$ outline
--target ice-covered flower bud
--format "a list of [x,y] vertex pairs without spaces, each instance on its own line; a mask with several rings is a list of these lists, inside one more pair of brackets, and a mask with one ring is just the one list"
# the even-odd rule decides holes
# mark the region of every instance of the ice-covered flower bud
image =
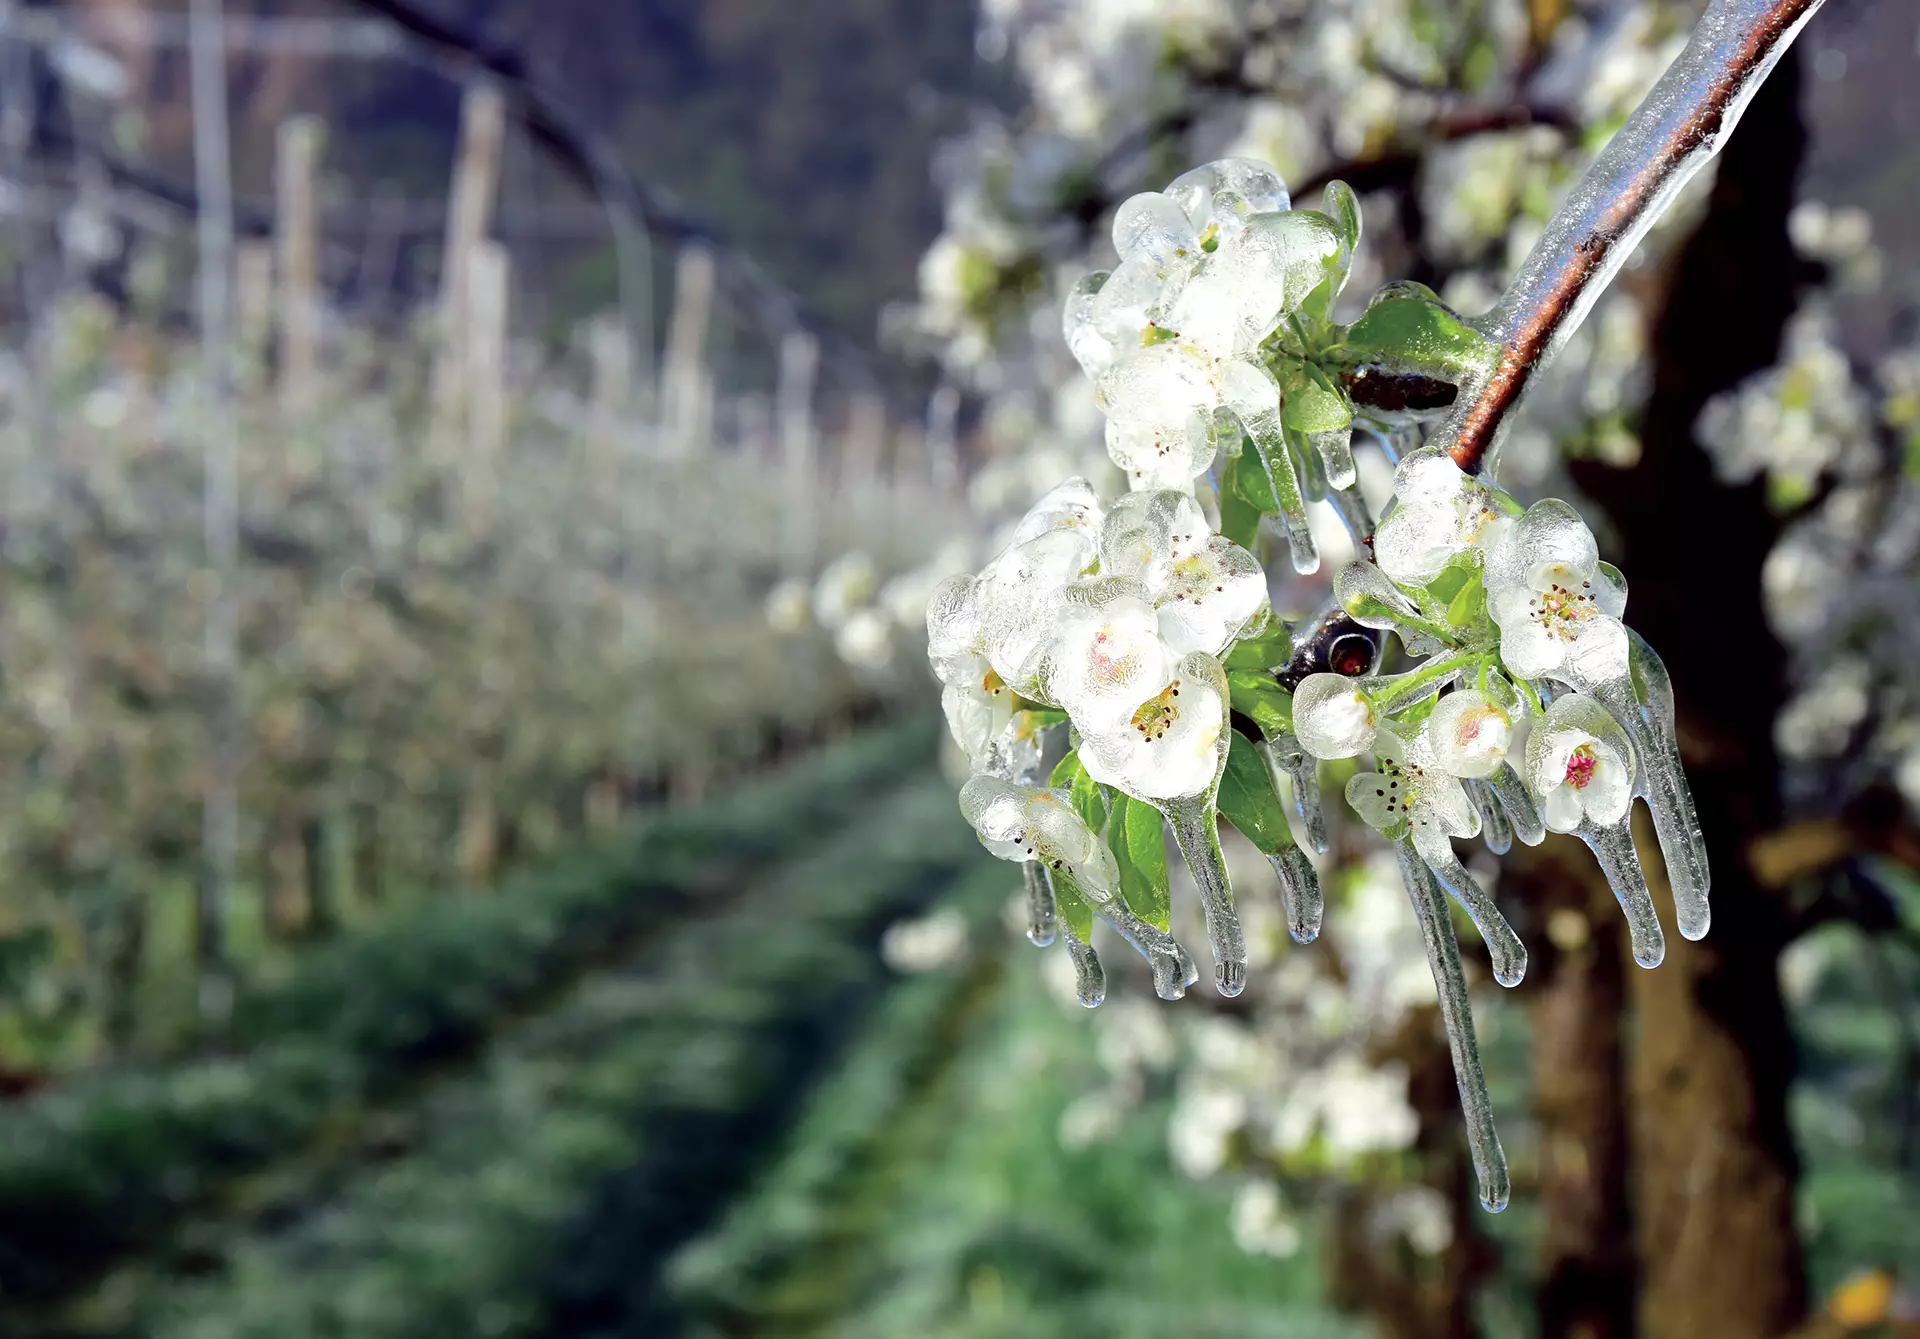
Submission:
[[1117,729],[1095,733],[1083,732],[1078,756],[1091,778],[1149,802],[1179,799],[1204,794],[1216,784],[1227,759],[1227,690],[1224,670],[1212,656],[1192,652],[1175,662],[1170,679],[1158,692],[1143,701]]
[[1439,699],[1429,720],[1428,731],[1440,766],[1452,775],[1465,778],[1483,778],[1491,775],[1512,757],[1521,757],[1526,735],[1526,716],[1516,717],[1476,689],[1459,689]]
[[1574,510],[1561,500],[1547,499],[1531,505],[1487,557],[1486,580],[1489,613],[1502,630],[1501,657],[1509,672],[1527,679],[1551,677],[1583,689],[1624,678],[1628,672],[1628,641],[1619,617],[1624,611],[1627,586],[1616,569],[1599,562],[1594,536]]
[[986,848],[1001,859],[1017,862],[1034,861],[1071,874],[1078,885],[1097,900],[1106,901],[1118,888],[1117,864],[1106,844],[1073,809],[1067,790],[1020,786],[993,777],[975,776],[961,789],[959,800],[962,813]]
[[1324,761],[1357,756],[1373,744],[1378,725],[1377,712],[1357,681],[1335,673],[1314,673],[1303,679],[1293,693],[1293,722],[1296,739],[1309,754]]
[[1141,583],[1127,578],[1102,576],[1079,581],[1068,588],[1067,598],[1041,668],[1042,690],[1066,711],[1083,734],[1119,729],[1133,716],[1139,704],[1167,684],[1172,657],[1162,642],[1158,617]]
[[1374,555],[1381,570],[1398,583],[1421,587],[1434,579],[1460,552],[1489,552],[1512,523],[1513,503],[1503,492],[1465,474],[1443,450],[1426,448],[1406,453],[1395,470],[1395,507],[1381,522],[1375,534]]
[[1256,559],[1244,549],[1212,531],[1196,499],[1175,489],[1133,493],[1113,504],[1100,533],[1101,574],[1124,576],[1139,582],[1157,612],[1161,634],[1172,651],[1220,654],[1267,602],[1267,581]]
[[1291,197],[1279,173],[1269,164],[1252,158],[1227,158],[1208,163],[1180,175],[1167,188],[1164,197],[1182,209],[1188,225],[1199,237],[1202,248],[1213,249],[1224,234],[1236,232],[1252,215],[1285,211],[1291,208]]
[[1626,813],[1633,797],[1635,755],[1624,730],[1600,703],[1582,693],[1570,693],[1557,698],[1531,732],[1526,751],[1526,774],[1531,789],[1540,797],[1543,820],[1554,831],[1573,832],[1588,820],[1599,827],[1617,823]]

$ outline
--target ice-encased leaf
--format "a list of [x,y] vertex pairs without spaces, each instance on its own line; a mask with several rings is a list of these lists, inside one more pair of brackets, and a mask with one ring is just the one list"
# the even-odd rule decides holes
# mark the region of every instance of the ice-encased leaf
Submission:
[[1266,760],[1258,746],[1235,733],[1231,739],[1227,766],[1222,778],[1217,804],[1218,812],[1268,859],[1280,884],[1291,936],[1298,942],[1310,942],[1318,935],[1323,912],[1323,899],[1316,872],[1295,843]]
[[1285,778],[1285,789],[1290,796],[1293,812],[1300,825],[1295,834],[1302,845],[1317,854],[1326,854],[1332,849],[1318,778],[1318,760],[1304,750],[1291,733],[1271,734],[1261,747],[1274,775],[1276,790],[1282,789],[1281,777]]
[[1139,918],[1163,931],[1170,929],[1170,888],[1166,859],[1163,814],[1153,806],[1129,796],[1116,796],[1107,839],[1118,865],[1122,897]]

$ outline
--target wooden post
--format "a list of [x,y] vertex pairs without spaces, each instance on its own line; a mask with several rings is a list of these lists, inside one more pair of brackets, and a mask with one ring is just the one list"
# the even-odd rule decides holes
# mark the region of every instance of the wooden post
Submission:
[[701,243],[690,243],[681,249],[676,265],[675,296],[666,352],[661,415],[665,452],[670,455],[697,454],[704,448],[708,429],[705,348],[714,292],[715,270],[713,252]]
[[235,261],[235,294],[238,376],[249,388],[259,386],[264,379],[267,347],[272,336],[274,320],[274,247],[265,241],[250,240],[237,243]]
[[461,128],[443,247],[441,285],[437,317],[437,348],[431,387],[433,418],[430,446],[444,460],[456,449],[468,368],[469,292],[470,260],[490,229],[497,190],[504,129],[504,104],[497,88],[477,83],[469,86],[463,101]]
[[510,262],[504,245],[485,240],[475,245],[468,259],[467,332],[467,456],[460,471],[471,522],[481,525],[491,507],[506,447],[508,405],[507,332]]
[[279,126],[276,141],[276,247],[278,255],[278,345],[280,401],[284,412],[296,417],[310,413],[317,400],[319,309],[317,293],[317,169],[323,134],[323,122],[312,116],[290,117]]
[[780,346],[777,397],[777,428],[781,448],[786,506],[785,564],[791,574],[800,574],[811,561],[815,538],[815,446],[812,402],[819,355],[818,342],[806,331],[796,330],[785,335]]

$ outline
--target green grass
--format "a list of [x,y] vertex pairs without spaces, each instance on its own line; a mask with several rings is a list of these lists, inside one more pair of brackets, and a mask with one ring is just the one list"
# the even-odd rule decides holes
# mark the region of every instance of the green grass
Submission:
[[1085,1015],[1066,1011],[1043,991],[1036,954],[1013,947],[1003,965],[992,929],[988,956],[962,971],[907,983],[812,1108],[781,1163],[713,1234],[678,1257],[670,1274],[689,1334],[774,1339],[963,1339],[1081,1339],[1086,1336],[1346,1337],[1359,1331],[1317,1305],[1317,1270],[1309,1250],[1287,1261],[1248,1256],[1231,1240],[1228,1188],[1187,1181],[1167,1161],[1165,1096],[1150,1098],[1111,1140],[1068,1151],[1057,1140],[1059,1117],[1072,1099],[1102,1084]]
[[[48,1332],[211,1339],[348,1335],[363,1339],[581,1332],[556,1320],[579,1298],[584,1273],[643,1285],[656,1261],[705,1220],[726,1180],[752,1166],[752,1151],[776,1135],[817,1067],[832,1055],[851,1018],[888,983],[873,946],[885,924],[964,876],[965,896],[1006,888],[1005,869],[991,869],[953,808],[951,786],[931,776],[895,790],[875,816],[645,944],[630,960],[582,980],[562,1000],[498,1037],[475,1065],[369,1129],[345,1162],[319,1162],[243,1218],[198,1225],[174,1251],[121,1273]],[[619,1207],[630,1229],[615,1241],[605,1232],[610,1205]]]
[[284,979],[242,990],[224,1055],[180,1063],[103,1070],[0,1114],[0,1297],[47,1299],[71,1291],[117,1254],[165,1238],[178,1216],[211,1201],[240,1177],[328,1136],[330,1126],[463,1056],[499,1023],[635,940],[687,917],[756,870],[837,830],[927,762],[933,731],[919,722],[877,731],[696,810],[666,814],[564,861],[521,873],[493,895],[436,898],[412,915],[318,949]]

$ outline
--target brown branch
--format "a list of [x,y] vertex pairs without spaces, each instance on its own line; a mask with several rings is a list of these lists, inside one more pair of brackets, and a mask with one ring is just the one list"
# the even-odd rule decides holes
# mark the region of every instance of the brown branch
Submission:
[[1493,330],[1501,349],[1491,370],[1471,382],[1435,438],[1462,469],[1476,473],[1485,467],[1505,420],[1519,403],[1534,376],[1566,340],[1648,230],[1687,182],[1723,145],[1755,90],[1822,0],[1712,0],[1686,47],[1650,94],[1600,154],[1555,215],[1493,315]]

